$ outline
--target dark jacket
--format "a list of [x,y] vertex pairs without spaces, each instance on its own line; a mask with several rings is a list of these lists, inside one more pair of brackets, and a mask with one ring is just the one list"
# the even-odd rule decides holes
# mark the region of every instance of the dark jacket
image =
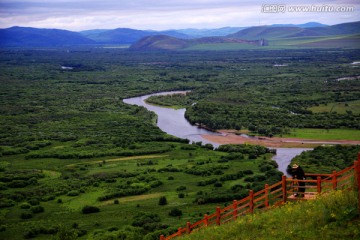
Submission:
[[305,173],[301,167],[299,165],[297,168],[293,168],[292,171],[292,173],[291,173],[293,177],[297,179],[302,180],[305,178]]

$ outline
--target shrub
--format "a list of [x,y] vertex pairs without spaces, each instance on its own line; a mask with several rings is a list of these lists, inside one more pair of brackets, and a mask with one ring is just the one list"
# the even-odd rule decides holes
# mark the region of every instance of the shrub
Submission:
[[115,226],[108,228],[109,233],[110,232],[117,231],[120,229],[117,227],[113,227]]
[[251,170],[246,170],[242,172],[246,175],[250,175],[253,174],[253,171]]
[[77,239],[78,236],[77,231],[78,230],[72,229],[71,229],[62,225],[60,225],[58,229],[58,231],[54,239],[59,240],[64,240],[62,239],[70,240]]
[[40,232],[39,229],[35,228],[31,228],[27,230],[26,230],[24,234],[24,238],[27,239],[33,238],[37,236]]
[[6,190],[7,189],[7,185],[5,183],[1,182],[0,183],[0,190]]
[[30,199],[28,202],[33,206],[41,204],[40,203],[38,199],[34,198],[35,199]]
[[133,219],[132,226],[137,227],[143,227],[146,225],[148,225],[154,223],[159,223],[161,220],[158,214],[146,213],[141,213],[141,212],[134,216]]
[[67,196],[77,196],[81,193],[77,190],[73,190],[69,192],[68,192]]
[[180,186],[175,190],[177,191],[181,191],[186,190],[186,186]]
[[216,182],[214,185],[214,187],[222,187],[222,183],[220,182]]
[[85,214],[96,213],[100,211],[100,209],[98,207],[94,206],[84,206],[82,209],[82,213]]
[[63,203],[63,202],[61,198],[59,198],[58,200],[57,198],[57,203]]
[[13,188],[22,188],[27,186],[28,184],[28,182],[24,180],[14,180],[8,184],[8,187]]
[[178,196],[180,198],[184,198],[185,196],[185,194],[183,193],[179,193]]
[[173,208],[169,213],[169,216],[177,217],[178,216],[182,216],[182,211],[181,210],[177,208]]
[[44,212],[44,207],[43,207],[39,205],[31,207],[32,214],[33,212],[34,214]]
[[254,182],[254,180],[255,182],[254,177],[247,177],[243,180],[246,182]]
[[11,207],[15,205],[14,201],[10,199],[4,198],[5,199],[0,199],[0,209],[3,208]]
[[20,206],[21,209],[30,209],[31,205],[30,207],[30,204],[26,203],[22,203]]
[[167,204],[167,200],[165,196],[161,196],[159,200],[159,203],[157,204],[162,205],[166,205]]
[[115,199],[114,202],[114,204],[119,204],[119,200],[117,199]]
[[48,195],[50,196],[46,196],[42,198],[42,202],[43,201],[47,202],[48,201],[56,199],[55,198],[55,196],[53,195]]
[[34,216],[30,213],[22,213],[20,217],[22,218],[20,219],[29,219],[33,217]]

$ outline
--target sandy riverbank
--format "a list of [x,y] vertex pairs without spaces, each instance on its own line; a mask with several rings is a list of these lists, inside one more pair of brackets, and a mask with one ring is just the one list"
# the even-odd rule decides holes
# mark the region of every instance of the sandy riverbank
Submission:
[[324,145],[333,145],[337,144],[352,145],[360,145],[360,141],[342,140],[312,140],[308,139],[288,138],[283,138],[275,137],[271,138],[265,137],[250,137],[238,135],[235,134],[230,131],[224,130],[217,131],[223,134],[218,136],[212,135],[202,135],[202,137],[209,141],[215,142],[221,144],[246,144],[244,143],[266,146],[266,147],[283,148],[313,148],[317,146]]

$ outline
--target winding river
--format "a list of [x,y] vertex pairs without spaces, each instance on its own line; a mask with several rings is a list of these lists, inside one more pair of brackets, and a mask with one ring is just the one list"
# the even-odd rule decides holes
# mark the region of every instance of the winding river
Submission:
[[[151,105],[145,102],[146,99],[151,96],[175,94],[179,93],[183,93],[186,91],[171,91],[169,92],[164,92],[146,95],[132,98],[124,99],[123,102],[127,104],[142,106],[156,113],[158,117],[157,122],[157,126],[163,131],[171,135],[181,138],[188,139],[192,142],[198,142],[200,141],[205,144],[208,143],[212,144],[214,147],[218,147],[220,145],[218,143],[212,142],[201,137],[205,134],[212,135],[220,135],[220,133],[213,132],[191,125],[184,116],[186,109],[175,109]],[[290,162],[292,158],[304,151],[312,149],[304,148],[276,148],[277,154],[272,158],[279,164],[279,170],[286,174],[286,169]]]

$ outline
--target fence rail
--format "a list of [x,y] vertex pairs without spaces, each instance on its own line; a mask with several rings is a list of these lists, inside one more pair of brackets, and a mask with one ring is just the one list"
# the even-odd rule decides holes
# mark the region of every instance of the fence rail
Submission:
[[[249,196],[240,200],[234,200],[232,204],[222,209],[217,206],[215,213],[208,215],[205,214],[203,219],[192,224],[188,221],[185,227],[179,228],[178,231],[166,237],[162,235],[160,236],[160,240],[169,240],[181,236],[185,234],[189,234],[193,231],[212,225],[220,225],[238,218],[244,215],[253,213],[255,209],[267,209],[272,206],[278,206],[283,204],[288,201],[306,200],[313,199],[319,194],[327,193],[334,190],[343,189],[351,189],[355,188],[359,194],[359,212],[360,210],[360,152],[358,155],[358,159],[353,165],[338,172],[335,171],[331,174],[306,174],[305,176],[309,180],[300,180],[289,178],[283,176],[281,181],[270,186],[267,183],[263,189],[255,193],[251,190],[249,192]],[[305,183],[305,190],[304,195],[301,195],[299,183],[301,182]]]

